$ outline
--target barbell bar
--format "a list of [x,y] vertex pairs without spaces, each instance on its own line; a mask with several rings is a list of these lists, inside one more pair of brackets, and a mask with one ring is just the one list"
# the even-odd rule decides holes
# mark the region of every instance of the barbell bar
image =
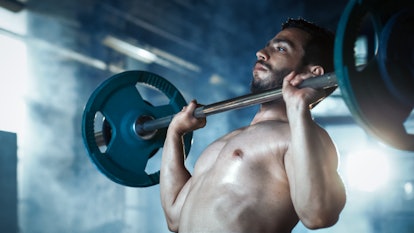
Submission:
[[[194,117],[198,118],[205,117],[226,111],[238,109],[254,105],[265,103],[271,101],[278,100],[282,98],[282,88],[277,88],[275,89],[267,90],[256,93],[248,94],[222,101],[207,105],[201,106],[196,108],[194,112]],[[337,81],[335,73],[327,73],[327,74],[310,78],[303,81],[298,87],[303,88],[307,87],[317,89],[326,89],[338,86],[337,85]],[[167,116],[157,119],[145,121],[136,128],[136,133],[140,135],[162,128],[168,127],[174,115]]]
[[[335,40],[334,57],[335,72],[305,80],[300,87],[327,88],[338,86],[345,101],[355,121],[369,133],[381,141],[397,149],[414,151],[414,136],[404,129],[403,122],[412,112],[414,104],[414,46],[404,46],[414,41],[414,1],[394,0],[351,0],[346,7],[339,22]],[[111,77],[105,81],[94,91],[86,104],[82,120],[82,135],[91,160],[103,174],[113,181],[123,185],[138,187],[145,187],[159,184],[159,171],[149,174],[146,170],[147,161],[163,146],[166,134],[166,129],[174,116],[178,112],[187,104],[180,92],[167,80],[156,74],[144,71],[127,71]],[[282,97],[281,88],[250,94],[196,108],[194,117],[203,117],[222,112],[275,100]],[[354,48],[362,22],[368,15],[373,29],[373,42],[369,44],[375,52],[363,66],[357,66],[354,52]],[[168,98],[168,103],[157,105],[151,101],[146,100],[136,88],[138,84],[152,87]],[[184,146],[187,155],[191,147],[192,132],[184,135]]]

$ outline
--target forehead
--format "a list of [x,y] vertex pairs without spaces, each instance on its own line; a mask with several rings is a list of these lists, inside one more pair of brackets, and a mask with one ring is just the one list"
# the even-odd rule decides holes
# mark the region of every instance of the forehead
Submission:
[[306,43],[310,38],[310,34],[306,32],[303,30],[296,28],[288,28],[279,32],[273,39],[274,40],[281,41],[279,40],[287,41],[292,44],[293,47],[302,48],[304,47]]

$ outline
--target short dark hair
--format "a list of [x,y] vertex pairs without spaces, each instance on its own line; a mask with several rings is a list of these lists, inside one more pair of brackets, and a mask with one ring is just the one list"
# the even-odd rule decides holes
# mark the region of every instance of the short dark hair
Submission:
[[309,65],[309,64],[322,66],[326,72],[333,72],[334,70],[333,58],[334,42],[335,34],[326,29],[306,20],[302,18],[294,19],[290,18],[282,24],[282,30],[289,28],[297,28],[302,30],[310,34],[311,38],[304,47],[305,53],[302,62],[303,65]]
[[[325,73],[334,72],[334,46],[335,36],[333,32],[314,23],[308,21],[302,18],[294,19],[290,18],[282,24],[282,30],[289,28],[297,28],[306,32],[310,34],[311,37],[307,43],[304,47],[305,54],[302,60],[302,66],[311,65],[321,65],[324,69]],[[326,96],[329,96],[334,90],[335,92],[336,87],[325,89]],[[316,106],[317,102],[311,106],[312,107]]]

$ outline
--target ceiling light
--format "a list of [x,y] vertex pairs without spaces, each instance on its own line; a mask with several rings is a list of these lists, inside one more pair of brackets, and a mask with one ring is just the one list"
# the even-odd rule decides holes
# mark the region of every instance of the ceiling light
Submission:
[[126,42],[117,38],[111,36],[107,36],[103,41],[103,44],[115,50],[132,58],[136,59],[145,63],[152,63],[156,61],[157,60],[157,56],[153,53],[145,49],[138,47],[135,45]]

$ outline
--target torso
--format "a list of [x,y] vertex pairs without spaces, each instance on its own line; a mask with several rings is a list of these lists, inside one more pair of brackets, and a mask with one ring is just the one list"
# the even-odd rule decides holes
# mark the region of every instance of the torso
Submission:
[[284,122],[270,121],[265,121],[235,131],[212,143],[200,156],[195,166],[193,176],[187,184],[189,189],[185,203],[181,211],[179,232],[234,232],[241,233],[268,232],[281,233],[290,232],[297,222],[298,218],[294,210],[290,196],[289,187],[284,166],[284,156],[290,140],[290,133],[288,124]]

